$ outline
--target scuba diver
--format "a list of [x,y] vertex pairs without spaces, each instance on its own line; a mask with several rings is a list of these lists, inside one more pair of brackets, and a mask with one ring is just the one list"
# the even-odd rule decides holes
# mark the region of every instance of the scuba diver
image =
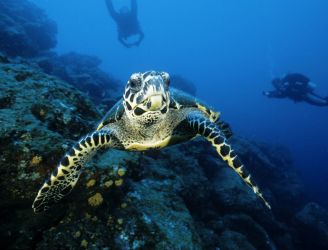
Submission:
[[270,91],[263,91],[263,94],[268,97],[279,98],[289,98],[296,102],[304,101],[310,104],[318,106],[328,106],[328,97],[324,97],[317,95],[314,91],[316,85],[312,82],[311,82],[309,78],[301,74],[297,73],[288,74],[282,78],[276,78],[271,81],[276,90]]
[[[131,0],[131,6],[130,10],[126,7],[122,7],[119,12],[116,12],[113,5],[112,0],[106,0],[107,8],[111,16],[117,25],[118,33],[118,39],[125,47],[129,48],[133,46],[139,46],[144,37],[144,34],[141,29],[137,17],[137,5],[136,0]],[[129,38],[135,35],[138,36],[137,40],[133,42],[129,42]]]

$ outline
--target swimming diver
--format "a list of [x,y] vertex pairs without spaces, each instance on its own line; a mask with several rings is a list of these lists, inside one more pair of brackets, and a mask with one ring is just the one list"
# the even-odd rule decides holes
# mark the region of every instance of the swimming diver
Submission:
[[[144,37],[144,34],[141,29],[137,17],[137,5],[136,0],[131,0],[131,6],[130,10],[126,7],[121,8],[119,12],[116,12],[113,5],[112,0],[106,0],[106,2],[107,8],[111,16],[116,23],[117,24],[118,34],[118,39],[125,47],[129,48],[133,46],[139,46]],[[128,38],[132,36],[137,34],[138,38],[135,42],[128,42]]]
[[310,104],[318,106],[328,106],[328,97],[324,97],[317,95],[314,91],[316,85],[312,82],[310,80],[307,76],[298,73],[288,74],[282,78],[276,78],[271,81],[276,90],[270,91],[263,91],[263,94],[268,97],[279,98],[289,98],[296,102],[304,101]]

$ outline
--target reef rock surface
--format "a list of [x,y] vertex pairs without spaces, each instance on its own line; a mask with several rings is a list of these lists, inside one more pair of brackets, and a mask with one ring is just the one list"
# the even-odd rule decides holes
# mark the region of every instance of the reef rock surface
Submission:
[[[303,195],[302,182],[293,168],[287,149],[259,143],[234,136],[231,143],[257,181],[272,205],[272,211],[268,210],[262,203],[240,179],[219,157],[209,143],[200,139],[164,149],[141,153],[109,150],[99,152],[87,165],[76,186],[70,195],[45,213],[34,214],[31,207],[33,200],[46,176],[53,170],[66,150],[82,135],[92,130],[101,116],[87,96],[56,77],[46,74],[36,65],[0,56],[0,179],[2,186],[0,193],[0,205],[1,215],[0,240],[2,247],[14,249],[190,249],[309,249],[314,246],[318,249],[326,249],[327,242],[322,239],[327,233],[327,212],[317,205],[310,204],[304,207],[306,199]],[[321,239],[319,245],[317,237],[306,237],[312,232]]]
[[[95,120],[99,119],[99,113],[86,96],[69,85],[52,76],[44,74],[40,68],[24,63],[14,61],[2,56],[0,64],[0,170],[1,189],[0,193],[1,223],[0,232],[1,238],[6,240],[4,245],[14,242],[16,248],[25,248],[21,244],[31,241],[33,229],[35,218],[31,213],[31,202],[40,183],[50,169],[54,167],[57,162],[70,144],[76,140],[83,134],[90,130]],[[22,241],[15,242],[11,239],[20,239],[21,235]]]
[[101,60],[95,56],[84,55],[72,52],[67,54],[59,55],[55,53],[44,53],[33,60],[44,70],[45,73],[53,75],[69,83],[79,90],[85,93],[97,104],[102,104],[108,108],[113,105],[122,94],[123,90],[119,81],[108,75],[107,73],[100,69]]
[[25,57],[34,56],[43,51],[48,50],[56,46],[57,41],[56,39],[57,29],[56,23],[49,19],[40,8],[28,1],[22,0],[0,0],[0,50],[10,56],[21,56]]

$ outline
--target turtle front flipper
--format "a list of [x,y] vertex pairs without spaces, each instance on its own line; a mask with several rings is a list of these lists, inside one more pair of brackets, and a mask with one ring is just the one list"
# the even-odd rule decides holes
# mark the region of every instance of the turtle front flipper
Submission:
[[38,193],[33,203],[32,207],[36,213],[47,210],[52,204],[57,202],[70,192],[77,182],[82,168],[84,164],[93,154],[99,147],[119,147],[118,141],[112,131],[108,130],[101,130],[89,134],[84,137],[77,143],[65,154],[57,168],[51,175],[49,179],[45,181]]
[[218,153],[221,157],[244,181],[254,192],[258,196],[260,197],[268,208],[271,209],[271,207],[264,197],[262,193],[256,184],[252,179],[250,175],[245,167],[242,163],[237,155],[226,141],[227,140],[225,135],[220,129],[219,125],[210,121],[209,119],[198,113],[192,114],[187,118],[188,127],[192,129],[196,133],[205,137],[216,149]]
[[223,133],[226,138],[226,139],[230,139],[233,135],[233,133],[229,124],[228,123],[221,120],[219,120],[215,122],[219,127],[221,132]]

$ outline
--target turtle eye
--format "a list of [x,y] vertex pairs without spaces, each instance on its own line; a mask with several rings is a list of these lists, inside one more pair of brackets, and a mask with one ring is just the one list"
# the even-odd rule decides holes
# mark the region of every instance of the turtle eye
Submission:
[[165,72],[161,72],[161,76],[166,85],[169,86],[170,84],[170,78],[169,74]]
[[135,90],[139,90],[141,86],[141,82],[140,78],[133,77],[133,79],[132,77],[129,81],[129,84],[131,88],[131,89]]
[[165,81],[168,86],[170,85],[170,78],[167,78],[166,81]]

